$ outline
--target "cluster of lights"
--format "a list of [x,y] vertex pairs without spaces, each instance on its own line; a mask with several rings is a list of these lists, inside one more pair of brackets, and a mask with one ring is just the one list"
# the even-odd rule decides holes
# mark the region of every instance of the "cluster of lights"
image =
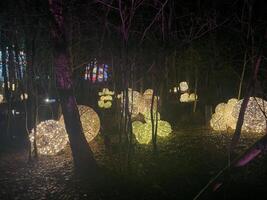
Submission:
[[[38,152],[43,155],[55,155],[59,152],[63,150],[66,146],[68,142],[68,137],[66,132],[64,128],[58,121],[52,120],[48,120],[40,123],[36,128],[36,143]],[[34,144],[33,146],[34,140],[34,130],[32,130],[29,136],[29,138],[31,143],[32,151],[34,146]]]
[[[198,98],[197,94],[193,93],[189,93],[189,86],[188,82],[184,81],[183,81],[179,83],[179,86],[175,86],[173,89],[174,94],[175,93],[178,93],[179,90],[181,94],[180,97],[180,102],[183,103],[187,103],[196,101]],[[170,91],[171,92],[172,92],[171,88]]]
[[98,101],[98,105],[101,109],[102,108],[106,109],[111,108],[113,99],[114,92],[109,90],[108,88],[103,88],[102,92],[99,92],[98,94],[100,98]]
[[[143,115],[145,120],[145,124],[140,121],[136,121],[132,122],[132,126],[133,132],[137,141],[141,144],[147,144],[151,141],[152,137],[151,109],[153,93],[153,89],[148,89],[142,94],[137,91],[133,91],[130,87],[128,90],[129,106],[129,110],[131,113],[133,117],[139,114]],[[160,120],[160,114],[157,110],[158,97],[154,96],[153,108],[152,109],[153,117],[155,125],[156,125],[156,121],[158,122],[157,131],[158,135],[161,137],[165,137],[169,135],[172,131],[171,126],[168,122]],[[123,100],[122,98],[122,102],[123,104]],[[122,96],[121,94],[120,99]]]
[[[83,129],[84,134],[88,143],[94,139],[97,135],[99,133],[100,127],[100,120],[98,115],[91,107],[83,105],[78,105],[79,115],[80,113],[80,118]],[[61,116],[60,121],[59,119],[60,124],[65,125],[63,116]]]
[[[210,125],[213,130],[218,131],[225,131],[229,129],[230,128],[231,130],[235,130],[237,121],[239,116],[240,110],[243,100],[238,101],[237,99],[231,99],[226,103],[221,103],[217,105],[215,109],[215,113],[212,115],[212,119],[210,121]],[[264,100],[260,98],[254,97],[250,97],[249,100],[245,113],[244,118],[242,129],[242,131],[247,132],[264,133],[266,130],[266,119],[264,115],[267,111],[267,102]]]
[[[254,97],[250,97],[248,103],[245,113],[244,118],[242,129],[242,131],[249,132],[261,133],[265,133],[266,131],[266,126],[267,120],[264,114],[265,113],[267,113],[267,101],[264,100],[260,98]],[[240,100],[234,107],[232,114],[237,120],[239,115],[240,110],[243,100]]]

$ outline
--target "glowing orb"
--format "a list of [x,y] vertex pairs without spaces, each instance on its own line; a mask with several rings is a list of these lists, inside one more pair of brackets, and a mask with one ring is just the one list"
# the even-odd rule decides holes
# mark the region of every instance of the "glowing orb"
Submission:
[[[263,112],[267,113],[267,101],[264,100],[260,98],[254,97],[250,97],[249,100],[247,107],[245,112],[243,125],[242,127],[242,131],[248,132],[263,133],[266,131],[266,119]],[[236,119],[237,121],[239,114],[240,110],[243,100],[240,100],[234,107],[232,114]]]
[[179,87],[181,92],[186,92],[189,88],[188,83],[185,81],[181,82],[180,81]]
[[134,134],[136,139],[138,142],[138,143],[143,144],[147,144],[152,140],[152,136],[151,127],[148,123],[144,123],[144,125],[142,122],[138,121],[134,121],[132,124],[132,128],[133,134]]
[[189,100],[189,93],[183,93],[185,94],[181,94],[180,98],[180,102],[188,102]]
[[[100,127],[100,120],[98,115],[91,107],[83,105],[78,105],[79,115],[80,113],[80,118],[82,125],[84,134],[88,143],[94,139],[97,135],[99,133]],[[63,114],[59,120],[61,124],[64,124],[64,121]]]
[[0,103],[2,103],[4,98],[2,94],[0,94]]
[[[64,149],[68,142],[68,137],[64,127],[57,121],[53,120],[48,120],[40,123],[36,128],[36,141],[37,149],[40,154],[47,155],[54,155]],[[31,143],[32,149],[33,151],[34,134],[34,130],[32,130],[29,136],[29,137]]]

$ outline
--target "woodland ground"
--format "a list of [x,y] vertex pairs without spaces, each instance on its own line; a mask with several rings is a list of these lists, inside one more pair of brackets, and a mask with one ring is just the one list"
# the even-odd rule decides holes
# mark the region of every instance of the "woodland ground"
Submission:
[[[100,134],[95,141],[90,144],[96,159],[104,174],[105,181],[88,180],[74,175],[73,170],[73,164],[69,146],[62,152],[55,156],[40,156],[39,159],[29,163],[27,149],[23,146],[15,146],[1,151],[0,156],[0,199],[100,199],[165,199],[192,199],[216,173],[226,165],[228,160],[227,147],[231,137],[226,134],[212,133],[208,130],[200,129],[188,129],[180,130],[176,129],[168,138],[159,139],[159,151],[158,155],[153,155],[152,150],[152,145],[143,145],[135,144],[133,148],[131,166],[130,168],[126,167],[125,156],[121,152],[117,142],[116,135],[110,136],[111,142],[107,149]],[[266,195],[265,192],[267,180],[267,159],[263,156],[243,169],[233,174],[229,175],[225,182],[225,186],[222,191],[217,194],[216,199],[258,199],[258,195]],[[244,133],[238,147],[237,155],[241,153],[258,138]],[[215,199],[209,195],[210,199]],[[204,199],[209,197],[205,195]]]

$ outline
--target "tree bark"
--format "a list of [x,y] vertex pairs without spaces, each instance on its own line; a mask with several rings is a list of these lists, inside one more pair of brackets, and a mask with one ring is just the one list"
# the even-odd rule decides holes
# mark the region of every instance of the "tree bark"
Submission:
[[49,0],[50,11],[51,11],[54,21],[53,25],[51,28],[51,32],[53,40],[54,50],[54,67],[56,78],[56,84],[58,92],[60,98],[60,102],[65,123],[66,130],[68,134],[69,139],[73,157],[74,165],[78,172],[86,170],[95,171],[96,167],[97,166],[91,150],[88,144],[84,135],[77,106],[76,99],[74,95],[73,86],[72,74],[70,62],[70,52],[69,54],[65,27],[65,23],[63,15],[63,9],[62,0]]

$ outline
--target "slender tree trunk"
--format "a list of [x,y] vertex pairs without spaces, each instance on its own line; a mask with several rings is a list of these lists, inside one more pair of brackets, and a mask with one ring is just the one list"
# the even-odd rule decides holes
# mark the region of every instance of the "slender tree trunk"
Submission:
[[95,171],[96,167],[96,163],[91,150],[89,146],[83,133],[75,96],[74,97],[72,75],[70,63],[70,55],[68,49],[66,33],[65,28],[65,23],[63,15],[63,11],[62,0],[49,0],[50,10],[54,18],[54,23],[51,29],[53,39],[54,49],[54,66],[56,77],[56,84],[58,91],[62,112],[64,117],[65,125],[69,138],[71,148],[75,167],[80,170],[85,170],[90,169],[90,171]]

